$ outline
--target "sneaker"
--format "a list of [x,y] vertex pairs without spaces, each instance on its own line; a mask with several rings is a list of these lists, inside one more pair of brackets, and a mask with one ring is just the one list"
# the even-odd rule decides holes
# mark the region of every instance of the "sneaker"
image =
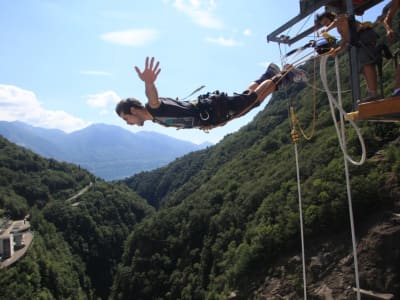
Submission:
[[273,63],[270,63],[267,68],[267,70],[263,73],[259,79],[258,79],[254,81],[260,84],[264,81],[272,78],[277,75],[281,73],[279,66]]
[[394,97],[399,97],[400,95],[400,88],[398,88],[394,90],[391,96]]
[[363,98],[357,101],[358,104],[361,103],[369,102],[377,100],[380,98],[378,94],[376,92],[372,92],[368,91],[366,97]]
[[266,73],[267,75],[268,73],[268,79],[269,79],[280,73],[281,71],[279,67],[279,66],[274,63],[270,63],[267,68]]

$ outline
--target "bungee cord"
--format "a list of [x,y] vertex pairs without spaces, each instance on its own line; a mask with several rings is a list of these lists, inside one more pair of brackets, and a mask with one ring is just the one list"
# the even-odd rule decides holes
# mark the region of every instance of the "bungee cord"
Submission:
[[[296,65],[303,64],[307,61],[314,60],[314,74],[316,65],[315,64],[317,58],[321,58],[320,63],[320,71],[321,79],[324,89],[328,96],[329,103],[335,127],[338,137],[340,146],[344,156],[345,172],[348,201],[351,229],[353,252],[357,295],[357,299],[360,300],[360,290],[357,253],[354,220],[352,208],[351,190],[348,163],[349,162],[355,165],[360,165],[364,163],[366,158],[366,151],[365,144],[358,126],[351,120],[347,117],[347,113],[342,109],[342,92],[340,83],[339,66],[337,57],[335,57],[335,67],[336,75],[338,100],[336,100],[329,88],[327,83],[326,66],[328,57],[333,49],[310,58],[307,57],[312,53],[308,53],[288,68],[295,68]],[[292,127],[291,134],[294,145],[297,181],[298,196],[299,214],[301,241],[302,257],[303,285],[304,299],[307,299],[307,284],[306,277],[305,250],[304,229],[301,188],[298,150],[297,146],[299,139],[296,127],[299,127],[303,135],[307,140],[311,139],[314,132],[314,123],[312,130],[312,134],[308,137],[301,128],[293,107],[290,107],[290,118]],[[362,151],[361,159],[358,161],[353,160],[348,153],[346,143],[344,119],[347,119],[355,129],[361,145]],[[335,108],[339,110],[340,114],[340,127],[335,115]],[[316,85],[314,81],[314,96],[316,99]],[[314,122],[316,113],[315,111],[316,105],[314,102]]]
[[[317,43],[313,44],[311,40],[310,42],[301,47],[290,51],[282,55],[281,45],[279,42],[279,49],[281,57],[282,66],[287,65],[288,57],[291,56],[292,63],[284,70],[287,72],[283,77],[293,69],[311,60],[314,60],[314,74],[315,72],[315,60],[320,58],[320,73],[323,89],[319,89],[314,81],[314,84],[306,82],[306,85],[313,88],[314,98],[317,91],[321,91],[327,93],[331,113],[341,150],[343,154],[347,196],[351,230],[356,287],[357,299],[361,300],[361,293],[358,266],[357,251],[357,245],[355,231],[350,180],[349,163],[358,166],[363,164],[366,159],[366,146],[360,130],[356,123],[351,119],[343,108],[342,103],[342,94],[352,92],[351,90],[342,91],[340,80],[340,76],[338,58],[335,56],[335,68],[337,87],[337,91],[333,92],[329,89],[327,78],[326,68],[328,57],[334,48],[328,41],[327,46],[332,48],[320,53],[317,48]],[[298,146],[299,138],[296,128],[299,128],[302,134],[306,140],[311,139],[314,133],[314,123],[309,137],[307,136],[302,129],[293,107],[291,105],[290,109],[291,131],[291,135],[294,145],[296,168],[299,208],[302,257],[303,277],[304,299],[307,299],[306,265],[305,264],[305,247],[303,223],[303,214],[301,188],[299,164]],[[347,149],[345,120],[347,120],[351,126],[355,131],[361,147],[361,155],[359,160],[353,159]],[[381,70],[386,68],[390,64],[390,60],[386,64],[380,65]],[[305,54],[302,52],[308,48],[315,48],[310,52]],[[314,102],[314,122],[316,117],[316,106]],[[335,110],[339,110],[339,120],[337,120]],[[315,51],[319,54],[311,57],[310,57]],[[299,59],[298,57],[302,53],[303,54]]]
[[[309,135],[305,134],[304,130],[300,125],[299,119],[297,117],[293,106],[290,107],[290,117],[292,130],[291,131],[291,135],[294,146],[295,158],[296,165],[297,187],[298,195],[299,217],[300,229],[301,241],[302,263],[303,291],[303,298],[307,300],[307,289],[306,266],[305,249],[304,226],[303,216],[302,201],[301,185],[298,148],[299,136],[297,132],[296,128],[299,128],[303,136],[306,140],[310,140],[314,133],[316,121],[316,90],[314,90],[313,124],[312,125],[311,134]],[[316,63],[315,57],[308,58],[314,53],[314,51],[310,51],[295,61],[286,69],[287,74],[294,68],[301,64],[312,59],[314,60],[314,86],[315,84],[315,61]],[[281,61],[291,55],[297,56],[300,53],[306,49],[315,46],[315,41],[310,41],[310,42],[299,48],[286,54],[285,56],[281,56]]]
[[302,199],[301,188],[300,171],[298,153],[298,149],[297,145],[299,141],[299,137],[296,130],[296,126],[298,125],[298,120],[295,114],[293,107],[291,107],[290,112],[292,128],[291,135],[294,146],[295,157],[296,165],[297,187],[298,193],[299,217],[300,227],[301,242],[302,256],[302,263],[303,283],[303,287],[304,299],[307,300],[307,288],[306,273],[305,250],[304,227],[303,220]]
[[[352,201],[350,179],[348,165],[348,161],[355,165],[361,165],[365,161],[366,153],[364,141],[358,128],[352,120],[348,118],[346,112],[342,108],[340,88],[340,77],[337,57],[335,57],[335,68],[338,92],[338,102],[334,98],[328,87],[326,75],[326,64],[328,57],[322,57],[320,64],[320,72],[322,81],[328,97],[334,122],[340,145],[342,149],[344,157],[346,188],[348,200],[350,222],[352,241],[355,276],[357,299],[361,300],[359,277],[358,268],[357,249],[355,233],[354,219],[352,205]],[[362,147],[362,156],[359,162],[352,160],[347,153],[347,150],[345,132],[344,119],[347,119],[352,125],[356,131]],[[340,111],[341,119],[340,117],[341,126],[339,130],[337,122],[334,112],[334,105]]]
[[[337,86],[337,99],[333,96],[333,92],[328,87],[326,71],[326,65],[328,57],[333,51],[336,40],[333,36],[326,34],[318,42],[315,38],[303,46],[288,52],[283,56],[281,46],[279,43],[282,66],[285,66],[286,76],[291,70],[312,60],[314,61],[314,80],[316,71],[316,60],[320,58],[320,74],[323,87],[323,91],[327,94],[330,108],[336,132],[339,140],[339,144],[343,153],[345,169],[346,186],[348,201],[352,240],[354,263],[357,299],[360,300],[360,289],[358,269],[358,264],[354,220],[352,208],[351,189],[348,163],[355,165],[361,165],[365,162],[366,156],[366,147],[362,136],[360,130],[353,120],[348,117],[346,112],[342,109],[342,91],[340,83],[339,66],[337,57],[335,57],[335,66]],[[306,264],[302,200],[298,148],[299,137],[296,128],[299,128],[303,136],[306,140],[310,140],[314,134],[316,119],[316,101],[317,85],[315,79],[312,86],[314,99],[313,114],[313,123],[310,135],[307,135],[301,127],[293,106],[290,107],[291,135],[294,146],[296,169],[300,228],[301,240],[303,283],[303,287],[304,299],[307,299]],[[360,160],[356,161],[348,154],[345,132],[345,119],[349,121],[351,125],[355,130],[360,143],[362,152]],[[335,114],[335,108],[340,112],[340,125]],[[289,56],[291,56],[292,63],[286,64]],[[304,54],[303,51],[310,48],[313,49]],[[319,54],[313,55],[315,50]],[[324,37],[327,41],[322,41]],[[303,55],[299,58],[301,52]]]

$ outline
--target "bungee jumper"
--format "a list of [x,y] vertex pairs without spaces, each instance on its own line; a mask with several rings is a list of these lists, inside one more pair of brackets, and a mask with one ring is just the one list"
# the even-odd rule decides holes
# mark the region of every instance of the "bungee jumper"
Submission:
[[206,130],[225,125],[229,121],[242,116],[255,107],[259,106],[267,96],[279,89],[283,88],[289,84],[295,82],[305,82],[309,79],[307,75],[302,69],[296,69],[289,65],[285,67],[283,71],[276,65],[271,63],[261,77],[250,84],[244,92],[229,96],[225,93],[216,91],[211,93],[207,93],[197,97],[197,99],[188,101],[159,97],[155,82],[160,73],[159,62],[152,58],[146,57],[144,70],[142,72],[136,65],[135,68],[138,76],[145,84],[145,92],[148,102],[144,105],[138,100],[134,98],[129,98],[121,100],[117,105],[115,110],[118,116],[125,120],[127,124],[132,125],[143,126],[145,121],[152,121],[166,127],[185,128],[195,128]]

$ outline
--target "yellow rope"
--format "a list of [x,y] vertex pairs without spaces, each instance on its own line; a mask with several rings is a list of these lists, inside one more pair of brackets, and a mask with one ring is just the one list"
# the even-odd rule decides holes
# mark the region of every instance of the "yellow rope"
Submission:
[[295,131],[295,134],[298,135],[295,128],[297,126],[299,129],[302,135],[307,141],[311,140],[314,135],[315,132],[316,122],[317,117],[316,116],[317,91],[316,84],[317,86],[316,73],[316,60],[314,60],[314,64],[313,85],[313,119],[312,123],[311,132],[307,134],[301,125],[299,120],[293,107],[292,105],[290,109],[292,124],[292,140],[293,138],[293,131]]

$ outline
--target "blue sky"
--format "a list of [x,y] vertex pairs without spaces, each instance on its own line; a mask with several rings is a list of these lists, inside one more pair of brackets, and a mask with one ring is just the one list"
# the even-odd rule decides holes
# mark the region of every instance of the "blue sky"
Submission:
[[[45,0],[0,0],[0,120],[12,121],[17,120],[36,126],[59,129],[69,132],[83,128],[94,123],[103,123],[117,125],[135,132],[139,130],[154,131],[197,143],[208,141],[216,143],[227,134],[236,131],[252,120],[257,113],[264,108],[268,101],[244,117],[207,133],[197,129],[189,130],[177,130],[146,122],[144,127],[127,126],[114,112],[115,103],[121,98],[132,96],[145,102],[144,86],[135,73],[134,65],[143,68],[145,56],[154,56],[160,61],[162,70],[156,83],[160,96],[183,98],[202,85],[207,86],[201,92],[218,90],[230,93],[244,91],[249,83],[263,73],[267,64],[272,61],[281,64],[280,51],[286,52],[293,49],[282,45],[281,51],[276,43],[266,41],[267,35],[299,13],[299,0],[276,1],[254,0],[152,0],[144,1],[122,0],[73,0],[67,1]],[[366,13],[362,20],[374,20],[387,0]],[[314,37],[307,37],[301,44]],[[298,29],[291,29],[291,35]],[[307,26],[303,21],[299,26]]]

